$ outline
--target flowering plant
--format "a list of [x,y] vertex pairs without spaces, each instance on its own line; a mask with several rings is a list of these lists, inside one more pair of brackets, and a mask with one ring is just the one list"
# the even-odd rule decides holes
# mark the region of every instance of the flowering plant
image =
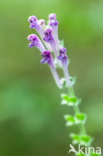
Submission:
[[[87,135],[85,127],[86,117],[86,115],[85,114],[80,112],[79,107],[80,102],[81,104],[81,99],[80,99],[76,97],[73,89],[73,85],[74,85],[76,81],[75,76],[74,78],[69,76],[68,67],[69,62],[66,53],[66,49],[64,46],[64,45],[63,41],[59,41],[58,36],[58,22],[56,19],[56,15],[53,13],[48,15],[49,20],[47,25],[45,25],[45,21],[43,19],[39,20],[34,16],[30,16],[28,19],[28,21],[30,24],[29,28],[34,28],[38,33],[41,39],[41,40],[34,34],[29,35],[27,38],[30,42],[28,47],[31,48],[34,46],[40,50],[42,58],[40,62],[41,64],[45,64],[46,63],[49,67],[51,71],[55,81],[59,89],[67,88],[69,90],[69,94],[64,94],[66,93],[61,94],[61,100],[62,98],[61,104],[73,107],[74,111],[74,116],[70,115],[64,115],[64,119],[66,120],[66,124],[67,126],[71,126],[75,125],[79,126],[80,132],[81,133],[77,134],[71,133],[70,136],[73,139],[72,144],[79,144],[87,147],[87,150],[91,144],[91,143],[93,139],[88,135]],[[89,154],[85,154],[82,152],[76,152],[75,154],[78,156],[85,155],[83,156],[90,155],[95,155],[97,156],[101,153],[93,153],[93,151],[92,150]],[[63,70],[64,74],[64,78],[60,79],[57,72],[57,68],[61,68]],[[69,146],[72,147],[72,146],[73,145]]]

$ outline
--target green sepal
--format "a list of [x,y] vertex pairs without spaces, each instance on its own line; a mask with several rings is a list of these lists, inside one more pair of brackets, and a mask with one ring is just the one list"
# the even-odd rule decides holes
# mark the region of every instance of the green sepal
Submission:
[[69,77],[70,83],[71,81],[71,86],[73,86],[76,82],[76,77]]
[[62,40],[60,41],[59,42],[60,47],[64,47],[64,40]]
[[80,140],[80,136],[76,134],[72,133],[71,132],[70,136],[73,140],[72,143],[75,144],[79,144]]
[[82,113],[78,113],[76,114],[75,115],[75,120],[77,124],[80,123],[85,123],[86,119],[86,115]]
[[75,124],[75,120],[73,116],[69,115],[65,115],[64,118],[67,122],[66,125],[66,126],[70,126]]
[[61,78],[61,80],[60,80],[63,87],[64,88],[66,88],[66,82],[65,78]]

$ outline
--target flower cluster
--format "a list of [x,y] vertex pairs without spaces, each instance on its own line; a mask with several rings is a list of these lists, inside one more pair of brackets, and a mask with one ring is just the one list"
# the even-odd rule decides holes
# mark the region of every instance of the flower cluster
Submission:
[[[88,135],[87,135],[84,124],[85,124],[86,119],[86,115],[85,114],[80,112],[79,107],[78,107],[81,101],[81,99],[78,99],[75,95],[73,88],[73,86],[75,82],[75,78],[69,77],[68,66],[68,58],[66,54],[66,49],[63,45],[62,41],[59,41],[58,36],[58,22],[56,19],[56,15],[53,13],[48,16],[49,20],[47,25],[45,25],[45,20],[42,19],[38,20],[37,19],[35,16],[30,16],[28,20],[28,21],[30,24],[29,28],[35,28],[41,38],[41,40],[34,34],[29,35],[27,38],[29,41],[30,42],[28,47],[31,48],[34,46],[40,50],[40,55],[41,53],[42,58],[40,62],[42,64],[47,64],[49,67],[51,71],[55,81],[57,85],[61,90],[64,86],[68,88],[69,92],[69,96],[68,94],[61,94],[62,101],[61,104],[69,106],[72,106],[75,112],[75,115],[73,116],[67,114],[64,117],[67,123],[66,124],[67,126],[78,125],[80,130],[80,132],[79,134],[71,133],[70,136],[73,140],[73,142],[71,143],[75,144],[86,145],[88,149],[89,145],[90,146],[93,139]],[[57,72],[57,68],[62,68],[64,73],[64,76],[65,78],[60,79]],[[77,153],[80,151],[76,152],[76,156],[85,155],[82,153]],[[53,52],[54,54],[51,53]]]
[[[40,50],[42,58],[40,62],[42,64],[47,63],[50,68],[51,71],[56,83],[59,88],[63,88],[63,85],[61,80],[60,79],[56,70],[56,67],[62,68],[64,72],[66,84],[66,86],[70,86],[70,83],[68,69],[67,59],[66,50],[63,46],[64,45],[59,44],[60,42],[58,38],[58,21],[56,19],[56,15],[54,13],[50,13],[48,17],[49,18],[48,25],[45,25],[45,21],[44,19],[36,20],[38,19],[34,16],[30,16],[28,19],[28,21],[30,24],[29,28],[34,28],[38,33],[41,38],[41,40],[36,36],[38,35],[32,34],[27,37],[27,38],[29,41],[30,42],[28,47],[31,48],[34,46]],[[54,54],[53,57],[51,52],[55,53]]]

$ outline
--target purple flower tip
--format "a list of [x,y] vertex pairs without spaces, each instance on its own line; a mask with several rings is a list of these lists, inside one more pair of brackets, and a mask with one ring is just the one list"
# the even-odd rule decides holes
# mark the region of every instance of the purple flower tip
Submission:
[[47,36],[49,36],[52,32],[52,30],[48,28],[49,29],[44,30],[44,34]]
[[56,14],[52,13],[51,14],[50,13],[48,17],[50,20],[55,19],[56,19]]
[[29,48],[30,48],[36,45],[39,41],[38,37],[34,34],[29,35],[27,38],[30,42],[29,44]]
[[52,13],[51,14],[50,13],[48,17],[50,21],[49,20],[49,24],[51,27],[56,26],[58,25],[58,21],[56,19],[56,14]]
[[43,58],[42,57],[41,62],[42,64],[47,63],[49,65],[51,65],[53,62],[51,55],[52,54],[48,51],[43,51],[45,52],[41,52],[41,54]]
[[38,37],[34,34],[32,34],[27,37],[27,38],[29,41],[33,41],[38,40]]
[[59,53],[60,53],[58,57],[58,59],[62,61],[62,63],[67,63],[67,57],[66,52],[66,48],[63,47],[59,49]]
[[34,16],[30,16],[28,19],[28,21],[30,24],[29,28],[35,28],[37,24],[37,18]]
[[66,51],[66,48],[63,47],[59,49],[60,54],[61,53],[64,53],[65,55]]
[[48,29],[44,30],[44,34],[46,36],[42,39],[47,42],[48,42],[53,39],[52,30],[51,29]]

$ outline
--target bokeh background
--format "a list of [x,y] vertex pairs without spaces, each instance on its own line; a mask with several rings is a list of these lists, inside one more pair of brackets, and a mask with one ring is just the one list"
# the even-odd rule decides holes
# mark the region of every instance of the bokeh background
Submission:
[[[28,49],[28,42],[26,38],[30,33],[36,33],[35,29],[29,29],[29,24],[27,20],[30,15],[36,15],[38,19],[43,19],[48,20],[48,13],[56,13],[59,24],[59,38],[60,40],[64,39],[65,45],[67,49],[67,54],[71,61],[69,67],[70,76],[77,76],[77,82],[75,85],[75,92],[78,98],[82,98],[82,103],[80,106],[81,112],[87,113],[88,119],[87,117],[86,127],[88,134],[95,137],[95,139],[92,146],[96,147],[100,146],[103,150],[103,0],[85,0],[87,1],[79,0],[0,0],[0,156],[68,156],[69,145],[72,141],[69,137],[69,132],[79,132],[78,127],[65,127],[65,121],[63,118],[63,114],[74,114],[73,109],[66,106],[61,106],[60,94],[68,92],[65,90],[59,90],[55,84],[53,78],[47,65],[41,65],[40,62],[41,57],[38,49],[34,48]],[[60,76],[63,77],[62,71],[58,70]]]

